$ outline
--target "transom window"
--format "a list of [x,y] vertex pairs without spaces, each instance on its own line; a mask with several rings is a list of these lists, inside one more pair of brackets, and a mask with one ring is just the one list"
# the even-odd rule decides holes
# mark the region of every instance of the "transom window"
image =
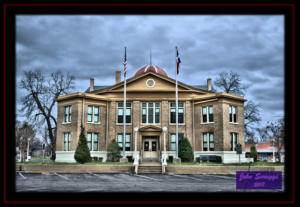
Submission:
[[[171,134],[170,139],[170,151],[176,151],[176,134]],[[178,133],[178,143],[184,138],[184,134],[182,133]]]
[[87,135],[87,144],[90,151],[98,151],[98,141],[99,135],[98,133],[94,133],[88,132]]
[[142,123],[148,124],[159,123],[160,123],[160,103],[149,102],[146,102],[142,103]]
[[202,123],[213,123],[214,121],[213,110],[213,106],[205,106],[203,107],[202,108]]
[[204,134],[203,132],[203,151],[214,151],[214,133],[212,132],[208,132],[210,133],[205,132]]
[[67,123],[71,123],[71,117],[72,107],[70,106],[65,106],[64,109],[64,113],[65,111],[64,116],[64,122]]
[[[118,105],[118,118],[117,122],[119,123],[123,123],[123,120],[124,104],[123,102],[119,102]],[[126,113],[125,115],[126,119],[126,123],[131,123],[131,103],[126,103]]]
[[68,133],[64,133],[64,151],[70,151],[71,149],[71,136],[70,132],[66,132]]
[[98,123],[99,123],[99,106],[88,106],[88,117],[87,122]]
[[238,133],[231,132],[230,134],[231,146],[231,151],[235,151],[236,150],[236,146],[238,142]]
[[235,106],[229,106],[229,122],[233,123],[237,123],[237,107]]
[[[184,103],[182,102],[178,102],[178,123],[184,123]],[[177,103],[174,102],[170,103],[170,123],[176,123],[176,104]]]
[[[125,151],[130,151],[131,136],[132,135],[128,133],[127,135],[126,133],[125,144]],[[121,151],[123,150],[123,134],[119,133],[117,136],[118,145]]]

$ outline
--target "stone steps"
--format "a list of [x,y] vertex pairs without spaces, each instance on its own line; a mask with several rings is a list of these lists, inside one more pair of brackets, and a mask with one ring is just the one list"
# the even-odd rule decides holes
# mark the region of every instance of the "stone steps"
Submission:
[[146,166],[140,165],[138,169],[138,174],[162,174],[162,167],[160,166]]

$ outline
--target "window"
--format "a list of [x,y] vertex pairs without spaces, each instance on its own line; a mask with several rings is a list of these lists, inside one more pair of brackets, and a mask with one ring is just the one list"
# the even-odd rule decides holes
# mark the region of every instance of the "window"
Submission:
[[236,133],[230,133],[231,147],[231,151],[235,151],[237,149],[235,149],[238,142],[238,134]]
[[92,133],[88,132],[87,135],[87,144],[90,151],[98,151],[98,133]]
[[64,151],[70,151],[71,149],[71,136],[69,132],[65,133],[64,134]]
[[[178,105],[178,123],[184,123],[184,104],[183,102],[179,102]],[[173,101],[170,105],[170,123],[176,123],[176,103],[174,102]]]
[[229,106],[229,122],[233,123],[237,123],[237,107],[233,106]]
[[66,123],[70,123],[71,121],[71,113],[72,107],[70,106],[65,106],[64,109],[65,110],[64,117],[64,122]]
[[[124,104],[123,102],[119,102],[118,105],[118,118],[117,123],[123,123],[123,120]],[[126,103],[126,111],[125,115],[126,119],[126,123],[131,123],[131,103]]]
[[[125,151],[130,151],[131,135],[132,134],[126,134],[125,143]],[[118,145],[121,151],[123,150],[123,134],[119,133],[117,137],[118,143]]]
[[203,107],[202,108],[202,123],[213,123],[214,121],[213,110],[213,106],[205,106]]
[[204,134],[203,132],[203,151],[214,151],[214,133],[210,132],[210,133],[205,132]]
[[146,103],[142,103],[142,123],[147,124],[160,123],[160,103],[148,102]]
[[[170,151],[176,151],[176,134],[171,134],[170,143]],[[178,143],[184,138],[184,134],[182,133],[178,133]]]
[[99,106],[88,106],[88,117],[87,121],[93,123],[99,123]]

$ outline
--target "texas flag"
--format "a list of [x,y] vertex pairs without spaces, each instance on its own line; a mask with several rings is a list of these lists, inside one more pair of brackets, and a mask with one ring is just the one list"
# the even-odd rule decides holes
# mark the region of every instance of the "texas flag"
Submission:
[[178,49],[176,46],[176,52],[177,66],[177,74],[179,74],[179,65],[181,62],[179,55]]

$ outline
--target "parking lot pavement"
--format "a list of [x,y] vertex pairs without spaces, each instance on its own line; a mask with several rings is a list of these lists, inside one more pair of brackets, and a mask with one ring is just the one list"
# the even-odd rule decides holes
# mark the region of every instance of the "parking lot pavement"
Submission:
[[[96,174],[92,173],[76,174],[62,174],[58,173],[52,174],[32,174],[16,173],[16,191],[19,192],[232,192],[236,191],[236,187],[235,176],[231,175],[212,175],[204,174],[190,175],[168,174],[164,175],[158,174]],[[275,190],[276,192],[280,190]]]

